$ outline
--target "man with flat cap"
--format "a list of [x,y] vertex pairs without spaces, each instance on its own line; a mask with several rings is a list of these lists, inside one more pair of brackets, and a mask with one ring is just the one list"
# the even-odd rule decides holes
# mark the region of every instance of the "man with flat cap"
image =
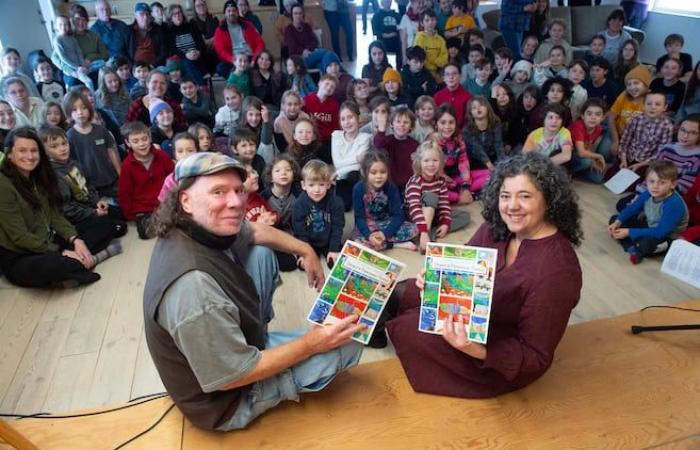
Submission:
[[[174,170],[177,184],[154,215],[153,230],[158,236],[151,260],[144,293],[145,330],[149,350],[166,389],[185,416],[194,424],[202,428],[222,431],[242,428],[262,413],[285,400],[298,400],[299,393],[317,391],[325,387],[339,371],[357,365],[363,346],[351,340],[352,335],[363,328],[353,315],[329,327],[313,327],[307,332],[267,332],[267,323],[272,317],[271,292],[259,297],[256,284],[246,271],[240,255],[248,255],[250,247],[277,250],[299,255],[310,285],[318,289],[322,286],[324,277],[318,258],[310,246],[277,229],[244,220],[246,197],[243,187],[247,169],[232,158],[216,153],[198,153],[179,162]],[[270,276],[253,273],[259,284],[269,283]]]

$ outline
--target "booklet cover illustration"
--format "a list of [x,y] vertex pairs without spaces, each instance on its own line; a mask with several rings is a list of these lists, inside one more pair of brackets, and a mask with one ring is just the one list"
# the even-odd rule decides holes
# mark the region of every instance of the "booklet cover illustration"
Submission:
[[450,314],[465,316],[466,332],[470,340],[486,344],[488,335],[488,329],[497,259],[497,249],[433,243],[429,243],[426,250],[425,265],[425,287],[422,294],[419,327],[419,331],[442,335],[444,322]]
[[365,330],[354,335],[353,339],[366,345],[390,296],[405,265],[400,262],[372,250],[352,241],[347,241],[342,250],[307,318],[311,322],[320,325],[332,324],[351,314],[359,315],[359,322],[368,325]]

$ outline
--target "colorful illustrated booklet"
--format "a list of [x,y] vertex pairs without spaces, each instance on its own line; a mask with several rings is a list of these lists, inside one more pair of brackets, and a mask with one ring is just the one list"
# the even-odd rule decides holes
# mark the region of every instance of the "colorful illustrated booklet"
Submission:
[[487,340],[497,255],[497,249],[445,244],[429,243],[426,250],[425,265],[425,287],[422,293],[419,326],[419,331],[442,335],[444,323],[449,314],[460,314],[465,316],[465,331],[469,340],[485,344]]
[[346,241],[340,254],[309,314],[307,319],[315,324],[322,325],[332,324],[351,314],[359,315],[359,322],[368,326],[365,330],[354,335],[353,339],[364,344],[368,343],[376,324],[396,284],[405,264],[351,241]]

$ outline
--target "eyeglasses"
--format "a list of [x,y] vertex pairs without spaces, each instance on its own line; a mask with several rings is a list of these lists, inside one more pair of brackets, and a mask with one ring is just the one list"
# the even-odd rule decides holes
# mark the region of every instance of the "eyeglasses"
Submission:
[[700,135],[700,131],[694,130],[689,130],[685,128],[681,127],[679,130],[679,133],[682,133],[681,132],[685,134],[692,135],[690,136]]

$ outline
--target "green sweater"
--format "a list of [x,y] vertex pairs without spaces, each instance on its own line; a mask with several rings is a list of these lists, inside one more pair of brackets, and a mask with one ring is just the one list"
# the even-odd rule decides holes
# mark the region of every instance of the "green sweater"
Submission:
[[77,235],[77,231],[63,216],[60,210],[49,206],[47,195],[39,195],[40,209],[35,211],[22,197],[10,180],[4,173],[0,172],[0,247],[18,253],[45,253],[58,250],[58,246],[51,241],[51,230],[55,230],[56,234],[67,240],[71,237]]

